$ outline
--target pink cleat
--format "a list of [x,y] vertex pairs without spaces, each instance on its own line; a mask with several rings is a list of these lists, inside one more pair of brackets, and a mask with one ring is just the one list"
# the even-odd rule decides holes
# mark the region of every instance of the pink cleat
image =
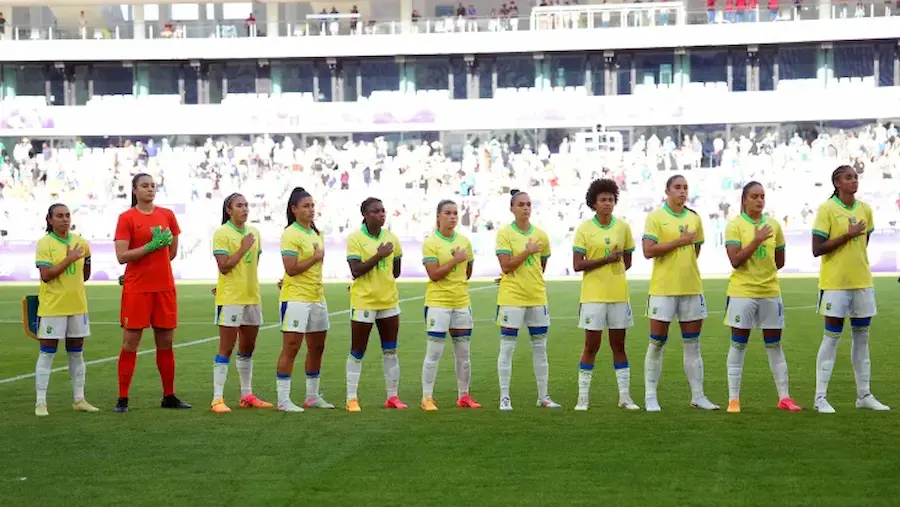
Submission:
[[780,400],[777,406],[778,409],[783,410],[794,412],[797,412],[802,410],[800,406],[798,406],[791,398],[787,397]]
[[474,400],[468,393],[467,393],[460,397],[457,402],[457,406],[463,408],[471,408],[475,409],[483,407],[482,405]]
[[242,396],[239,403],[239,408],[272,408],[273,406],[271,403],[263,401],[253,394],[247,394],[249,395]]
[[398,396],[392,396],[385,401],[384,408],[401,409],[406,409],[409,407],[401,401]]

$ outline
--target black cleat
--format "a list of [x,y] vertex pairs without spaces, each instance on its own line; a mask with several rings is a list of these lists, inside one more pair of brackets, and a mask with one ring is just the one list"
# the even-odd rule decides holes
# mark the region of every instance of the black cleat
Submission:
[[173,394],[164,397],[161,402],[161,408],[176,409],[189,409],[193,407],[188,404],[181,401],[178,397]]
[[118,413],[127,413],[129,410],[129,400],[126,396],[125,398],[119,398],[115,407],[114,411]]

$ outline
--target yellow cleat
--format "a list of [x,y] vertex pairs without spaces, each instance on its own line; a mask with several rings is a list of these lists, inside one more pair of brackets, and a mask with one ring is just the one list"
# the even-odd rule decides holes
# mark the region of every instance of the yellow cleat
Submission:
[[739,399],[731,399],[728,404],[727,411],[729,413],[740,413],[741,411],[741,405]]
[[220,398],[213,401],[210,409],[212,412],[222,414],[231,412],[231,409],[225,404],[223,399]]
[[40,403],[35,406],[35,415],[39,417],[45,417],[49,415],[48,408],[46,403]]
[[85,412],[90,413],[99,412],[99,409],[95,407],[88,403],[85,399],[80,399],[82,400],[75,401],[72,406],[74,411],[79,412]]
[[351,399],[346,401],[346,410],[349,412],[361,412],[361,410],[358,399]]
[[437,411],[438,409],[433,398],[431,397],[426,397],[422,400],[421,407],[424,411],[430,412],[433,411]]

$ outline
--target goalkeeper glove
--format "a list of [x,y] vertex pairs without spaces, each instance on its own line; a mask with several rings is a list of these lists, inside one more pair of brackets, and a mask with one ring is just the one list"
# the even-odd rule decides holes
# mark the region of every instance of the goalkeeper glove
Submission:
[[151,228],[151,232],[152,236],[151,241],[144,245],[144,247],[147,253],[151,253],[163,248],[167,247],[172,243],[173,235],[169,229],[162,230],[160,226]]

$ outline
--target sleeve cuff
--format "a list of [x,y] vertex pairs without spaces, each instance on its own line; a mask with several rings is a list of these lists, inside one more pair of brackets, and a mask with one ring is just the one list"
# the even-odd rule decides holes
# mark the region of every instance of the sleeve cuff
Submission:
[[573,245],[573,252],[577,253],[586,254],[586,250],[584,248],[580,247],[574,247]]
[[229,255],[229,252],[226,250],[213,250],[213,255]]
[[349,261],[350,260],[361,260],[361,257],[357,255],[349,255],[345,258]]
[[552,256],[549,254],[547,255],[543,255],[541,256],[541,260],[545,260],[550,258]]
[[825,232],[813,229],[812,234],[823,238],[827,240],[829,238],[829,234]]
[[699,241],[694,243],[695,246],[702,246],[704,243],[704,241]]
[[624,252],[629,253],[631,253],[635,251],[635,248],[633,247],[631,248],[625,249]]
[[725,242],[725,246],[736,246],[740,247],[741,245],[740,241],[730,240]]
[[281,250],[281,255],[284,256],[291,256],[296,257],[299,255],[297,251],[291,250]]
[[49,262],[45,261],[37,261],[36,263],[36,267],[40,268],[41,267],[50,267],[54,266]]
[[642,237],[642,239],[648,239],[658,243],[659,241],[657,237],[649,234],[644,234]]
[[780,250],[784,250],[786,246],[787,245],[783,244],[781,245],[777,245],[775,249],[776,251]]
[[424,265],[425,264],[431,262],[438,262],[438,259],[435,257],[424,257],[422,261]]
[[503,249],[499,249],[495,251],[496,256],[497,255],[512,255],[512,251]]

